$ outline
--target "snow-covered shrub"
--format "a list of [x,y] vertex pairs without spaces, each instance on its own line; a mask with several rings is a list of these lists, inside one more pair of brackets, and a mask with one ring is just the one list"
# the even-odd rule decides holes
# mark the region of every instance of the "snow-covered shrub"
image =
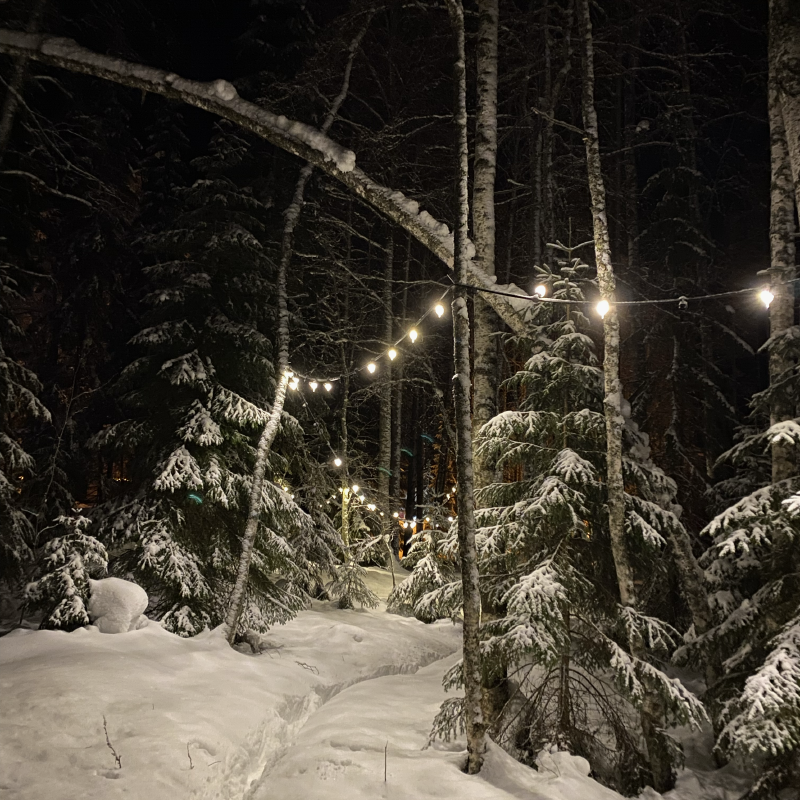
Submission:
[[123,633],[143,627],[147,624],[147,618],[143,616],[149,602],[147,594],[142,588],[133,582],[114,577],[97,580],[89,580],[90,595],[87,610],[92,623],[103,633]]
[[44,615],[40,628],[70,630],[91,623],[87,607],[90,595],[90,577],[103,575],[107,569],[108,555],[104,546],[93,536],[87,533],[92,521],[84,516],[71,517],[59,517],[49,533],[54,533],[45,546],[40,568],[42,575],[27,585],[25,595],[30,606],[42,610]]

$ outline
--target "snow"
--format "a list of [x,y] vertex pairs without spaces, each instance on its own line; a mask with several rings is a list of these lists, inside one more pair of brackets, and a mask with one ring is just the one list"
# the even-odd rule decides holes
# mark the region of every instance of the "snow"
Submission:
[[[460,772],[465,758],[464,741],[438,742],[425,749],[434,715],[443,699],[442,677],[459,658],[460,628],[446,621],[428,625],[384,611],[339,610],[333,602],[314,602],[312,608],[262,637],[259,656],[231,649],[218,629],[189,639],[175,636],[154,622],[120,636],[103,636],[94,626],[68,632],[16,629],[0,640],[0,714],[0,756],[3,766],[0,794],[10,800],[39,800],[48,796],[62,800],[188,798],[315,800],[413,800],[454,797],[469,800],[621,800],[621,796],[589,779],[586,761],[562,752],[542,753],[539,772],[521,765],[490,743],[483,772],[476,778]],[[385,599],[393,583],[390,573],[368,567],[370,588]],[[669,800],[727,798],[705,774],[712,792],[667,794]],[[132,616],[133,590],[113,593]],[[94,583],[103,587],[119,587],[108,579]],[[111,747],[122,759],[117,769]]]
[[90,595],[88,606],[89,617],[101,633],[113,634],[124,633],[146,626],[149,620],[143,616],[148,604],[148,596],[144,589],[135,583],[114,577],[97,580],[89,579]]

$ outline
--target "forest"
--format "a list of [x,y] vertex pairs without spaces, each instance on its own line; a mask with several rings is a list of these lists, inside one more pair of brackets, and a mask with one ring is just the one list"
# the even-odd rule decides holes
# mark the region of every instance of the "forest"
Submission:
[[684,760],[678,728],[709,728],[716,765],[739,764],[749,777],[741,800],[800,797],[800,294],[796,251],[800,202],[800,5],[794,0],[201,0],[0,0],[0,613],[3,635],[17,628],[74,631],[92,623],[91,590],[103,578],[120,577],[145,589],[147,617],[180,638],[220,629],[230,645],[244,650],[322,599],[344,610],[378,606],[367,572],[375,566],[393,573],[387,611],[428,624],[447,619],[461,627],[463,655],[443,676],[450,694],[430,721],[432,742],[466,735],[464,772],[478,776],[495,745],[530,768],[549,746],[587,759],[593,779],[627,797],[672,790]]

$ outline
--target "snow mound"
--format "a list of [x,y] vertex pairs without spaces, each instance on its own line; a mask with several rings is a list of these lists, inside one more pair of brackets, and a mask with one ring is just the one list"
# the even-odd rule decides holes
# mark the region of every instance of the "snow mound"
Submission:
[[148,604],[148,597],[144,589],[137,584],[120,578],[112,577],[98,580],[89,579],[90,595],[88,607],[89,617],[101,633],[123,633],[142,628],[148,624],[147,618],[142,616]]

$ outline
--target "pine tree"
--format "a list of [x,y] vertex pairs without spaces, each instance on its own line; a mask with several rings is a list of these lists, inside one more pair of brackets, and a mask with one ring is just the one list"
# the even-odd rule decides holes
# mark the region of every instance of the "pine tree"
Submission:
[[[649,757],[632,728],[631,705],[639,710],[653,693],[659,697],[668,723],[696,723],[704,717],[701,705],[678,681],[670,679],[655,665],[675,647],[677,631],[659,618],[661,589],[666,581],[658,557],[670,534],[681,526],[674,503],[676,484],[650,462],[648,438],[630,418],[630,409],[624,402],[623,463],[625,482],[625,531],[635,572],[643,581],[640,607],[624,606],[619,598],[608,527],[602,373],[594,349],[589,322],[580,307],[543,303],[533,309],[532,355],[523,369],[507,382],[518,398],[518,410],[501,413],[481,430],[478,446],[484,456],[517,476],[515,480],[490,485],[479,493],[479,544],[483,593],[498,615],[482,625],[484,668],[488,678],[507,669],[516,689],[512,705],[497,723],[496,737],[521,759],[532,763],[542,746],[552,742],[588,758],[601,780],[629,792],[652,780]],[[555,300],[583,300],[583,288],[589,284],[589,267],[575,258],[555,272],[542,268],[541,278]],[[659,745],[676,761],[678,746],[662,732]],[[645,643],[647,659],[631,652],[629,642],[638,638]],[[602,733],[594,729],[589,706],[600,709]],[[603,675],[613,676],[617,694],[611,693]]]
[[[98,433],[93,446],[116,451],[126,460],[131,489],[97,512],[104,538],[116,554],[111,571],[129,571],[160,600],[157,610],[167,627],[185,636],[221,622],[234,577],[247,508],[254,453],[251,438],[267,421],[266,400],[274,390],[272,355],[273,262],[268,251],[264,218],[269,205],[247,186],[247,145],[240,137],[221,126],[215,132],[208,155],[192,163],[198,177],[191,186],[174,188],[180,200],[174,216],[140,239],[142,249],[154,261],[144,269],[152,287],[146,298],[146,326],[131,341],[139,354],[121,375],[118,388],[129,417]],[[312,522],[277,476],[289,470],[287,460],[276,453],[267,468],[273,479],[263,486],[263,515],[251,567],[245,607],[238,629],[263,630],[274,622],[286,621],[307,603],[292,537],[309,534]],[[284,415],[281,436],[298,437],[301,432],[292,418]]]

